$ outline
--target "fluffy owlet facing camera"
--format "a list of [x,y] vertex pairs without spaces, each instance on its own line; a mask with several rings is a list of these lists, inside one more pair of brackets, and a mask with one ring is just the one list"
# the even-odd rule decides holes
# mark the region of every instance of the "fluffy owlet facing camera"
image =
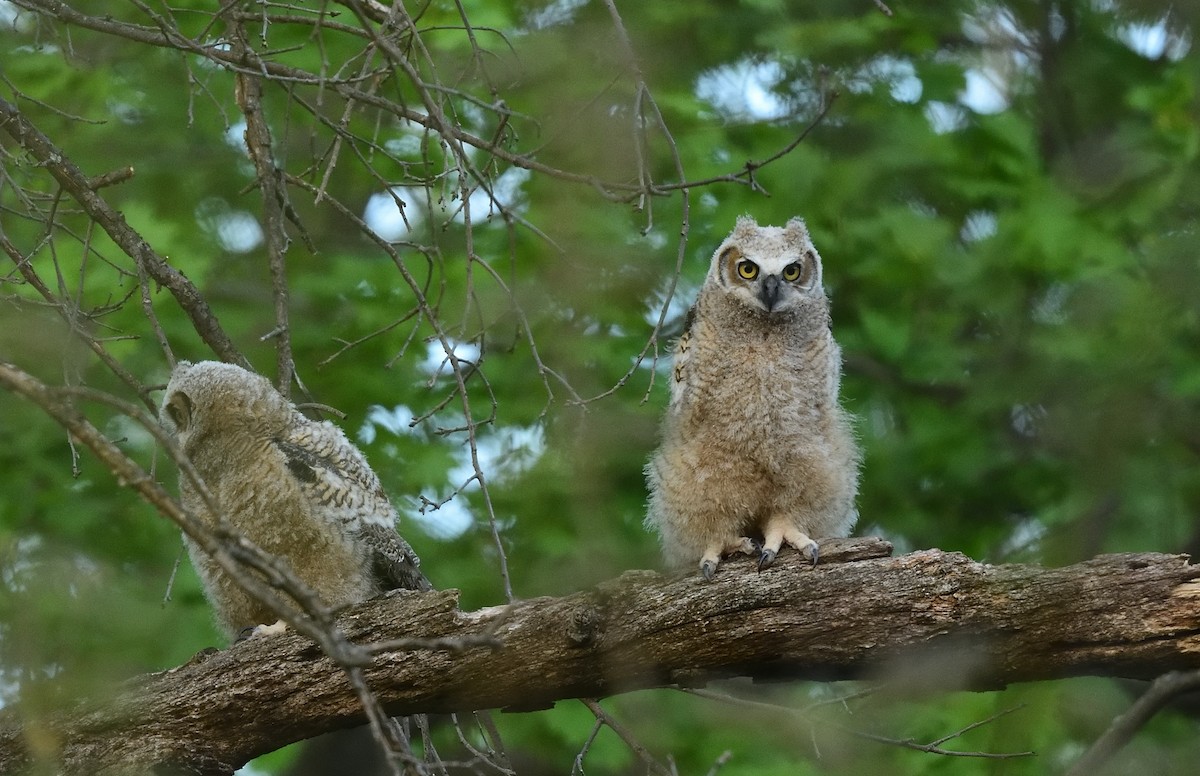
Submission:
[[659,531],[667,558],[675,567],[698,562],[703,575],[711,580],[722,556],[736,551],[759,555],[759,569],[770,566],[784,543],[810,555],[815,564],[819,550],[815,538],[846,536],[855,523],[859,456],[848,416],[838,402],[841,356],[830,330],[829,304],[822,283],[822,265],[802,219],[794,218],[784,227],[759,227],[752,218],[742,217],[717,251],[675,350],[669,409],[663,425],[661,446],[646,467],[650,494],[647,523]]
[[[283,560],[299,578],[315,590],[325,604],[334,607],[362,601],[392,588],[431,590],[413,550],[396,532],[397,514],[361,452],[332,423],[313,421],[303,415],[263,377],[228,363],[180,361],[172,373],[161,408],[161,420],[196,469],[231,526],[263,550]],[[274,613],[246,592],[201,549],[188,540],[189,555],[201,577],[220,626],[231,638],[246,628],[278,620]],[[180,475],[180,492],[184,506],[205,521],[216,522],[188,477]]]

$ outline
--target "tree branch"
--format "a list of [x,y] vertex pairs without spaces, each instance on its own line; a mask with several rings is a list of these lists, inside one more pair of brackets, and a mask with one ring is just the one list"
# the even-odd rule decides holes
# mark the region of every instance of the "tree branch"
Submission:
[[[759,574],[750,559],[729,560],[714,583],[638,570],[569,597],[533,599],[471,612],[458,610],[456,592],[398,592],[352,607],[337,622],[349,639],[360,644],[423,638],[428,647],[379,655],[363,675],[390,715],[496,708],[519,711],[548,707],[560,699],[600,697],[644,688],[698,686],[723,678],[831,680],[884,673],[903,682],[905,668],[936,661],[936,673],[948,689],[996,689],[1013,682],[1091,675],[1150,678],[1166,671],[1200,669],[1200,623],[1195,614],[1200,572],[1184,555],[1112,554],[1064,568],[981,564],[956,553],[928,550],[891,559],[889,544],[877,539],[826,540],[820,565],[812,569],[792,556]],[[11,773],[33,761],[21,724],[58,743],[56,766],[66,773],[164,766],[193,773],[227,774],[257,755],[324,731],[363,723],[363,710],[343,671],[302,636],[290,633],[246,642],[165,672],[135,678],[106,702],[84,703],[47,718],[17,721],[10,712],[0,717],[0,772]]]
[[1067,772],[1067,776],[1084,776],[1094,773],[1131,740],[1136,733],[1164,706],[1179,695],[1200,689],[1200,670],[1185,671],[1171,671],[1157,678],[1148,689],[1126,712],[1115,718],[1107,730]]
[[[289,293],[286,269],[286,254],[290,243],[285,228],[285,208],[290,207],[280,171],[274,162],[271,132],[263,110],[263,91],[260,77],[238,71],[235,76],[235,96],[246,120],[244,141],[257,174],[257,184],[263,198],[262,223],[274,295],[276,328],[265,338],[274,338],[277,352],[277,388],[284,397],[290,399],[291,384],[295,370],[292,351],[292,338],[289,320]],[[247,33],[239,20],[231,25],[235,53],[249,61],[253,51],[247,42]]]
[[[234,73],[242,72],[279,83],[330,89],[349,102],[372,107],[435,132],[445,141],[476,148],[503,162],[560,180],[586,185],[612,201],[631,201],[649,195],[660,196],[722,182],[740,184],[756,189],[755,171],[789,153],[822,121],[829,106],[829,98],[821,111],[799,137],[766,159],[758,161],[748,160],[739,171],[697,181],[680,180],[647,187],[644,181],[631,182],[604,179],[594,175],[556,168],[539,161],[534,152],[511,152],[502,141],[502,134],[490,139],[473,134],[455,122],[448,122],[442,113],[424,113],[408,108],[401,102],[388,99],[359,88],[358,82],[370,79],[369,75],[346,79],[327,78],[324,74],[310,72],[276,61],[256,59],[257,69],[249,68],[232,48],[195,42],[176,28],[166,25],[155,27],[117,20],[111,13],[93,16],[81,12],[61,0],[12,0],[14,5],[58,22],[151,46],[174,49],[207,59]],[[377,2],[345,2],[349,8],[362,10],[367,18],[377,21],[381,18]],[[321,25],[347,35],[348,27],[322,20]],[[372,30],[356,33],[380,42]],[[489,110],[497,111],[497,106],[489,105]],[[396,64],[407,63],[402,57]]]
[[215,315],[191,281],[157,254],[145,239],[127,223],[123,215],[114,209],[93,189],[89,178],[20,112],[16,106],[0,98],[0,127],[53,176],[56,180],[127,255],[134,259],[155,281],[168,289],[188,315],[197,332],[222,360],[247,365],[236,346],[220,326]]

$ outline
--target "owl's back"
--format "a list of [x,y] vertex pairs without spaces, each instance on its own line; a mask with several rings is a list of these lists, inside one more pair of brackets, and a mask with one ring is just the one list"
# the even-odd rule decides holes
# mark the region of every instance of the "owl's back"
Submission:
[[[212,496],[221,516],[243,537],[287,564],[295,575],[313,589],[326,605],[337,607],[361,601],[395,587],[431,589],[410,546],[395,532],[397,514],[360,451],[333,424],[307,419],[262,377],[230,364],[181,362],[172,376],[163,405],[163,423],[178,441]],[[276,620],[275,615],[241,588],[197,544],[188,541],[189,554],[201,576],[222,628],[231,635],[246,627]],[[204,501],[191,479],[181,473],[180,488],[183,505],[214,527],[219,518]]]

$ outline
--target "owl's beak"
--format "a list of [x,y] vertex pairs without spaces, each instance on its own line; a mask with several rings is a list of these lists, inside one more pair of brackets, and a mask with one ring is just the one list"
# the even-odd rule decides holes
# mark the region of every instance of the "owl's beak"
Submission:
[[759,295],[760,300],[762,301],[768,312],[771,312],[779,298],[780,284],[778,276],[774,275],[767,275],[763,280]]

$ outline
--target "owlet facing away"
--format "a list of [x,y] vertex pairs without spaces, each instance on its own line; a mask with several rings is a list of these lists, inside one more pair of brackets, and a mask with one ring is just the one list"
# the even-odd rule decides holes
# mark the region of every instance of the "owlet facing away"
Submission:
[[[232,527],[263,550],[283,560],[300,579],[313,588],[326,605],[337,607],[363,601],[390,589],[433,589],[419,569],[419,558],[396,531],[397,514],[361,452],[333,424],[307,419],[263,377],[229,363],[180,361],[172,373],[161,408],[160,421],[178,441]],[[190,558],[199,573],[220,627],[232,638],[245,628],[277,621],[277,616],[234,581],[198,546],[187,539]],[[182,505],[213,526],[218,518],[208,510],[188,476],[179,476]]]
[[659,530],[667,559],[676,567],[698,562],[703,575],[711,580],[723,555],[735,552],[759,555],[759,569],[769,566],[785,543],[818,559],[817,538],[847,536],[857,517],[855,506],[860,458],[847,413],[838,405],[841,353],[830,331],[829,303],[823,288],[821,261],[802,220],[794,217],[785,227],[759,227],[752,218],[740,217],[731,235],[719,246],[675,350],[670,403],[663,425],[661,446],[646,467],[649,492],[647,524]]

